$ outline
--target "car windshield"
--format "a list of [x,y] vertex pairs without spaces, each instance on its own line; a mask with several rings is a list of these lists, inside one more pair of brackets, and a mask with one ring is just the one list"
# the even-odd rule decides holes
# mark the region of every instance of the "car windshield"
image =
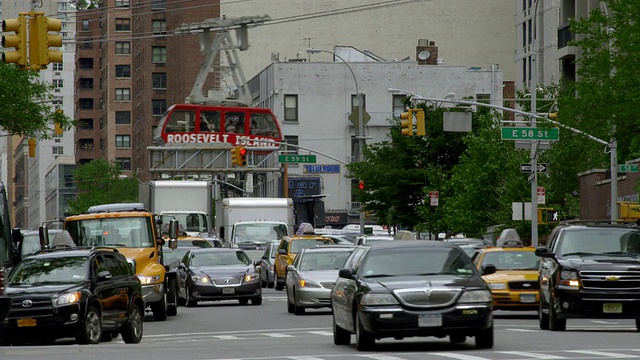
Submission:
[[194,248],[192,247],[186,247],[180,248],[181,247],[174,249],[167,248],[163,248],[163,263],[167,265],[171,264],[175,262],[180,262],[183,258],[187,251],[188,251]]
[[22,256],[29,255],[41,250],[39,236],[38,232],[24,235],[22,242],[22,247],[21,252]]
[[467,277],[474,275],[473,265],[467,255],[460,248],[438,247],[412,248],[404,249],[400,248],[375,251],[371,250],[360,268],[359,273],[366,277],[395,276],[406,276],[427,275],[448,274]]
[[539,267],[539,262],[540,258],[532,251],[500,251],[496,252],[488,252],[483,256],[482,265],[493,264],[497,270],[537,270]]
[[69,232],[72,238],[78,246],[101,246],[124,247],[139,248],[154,247],[155,243],[150,230],[151,228],[150,218],[146,217],[124,217],[102,218],[95,218],[67,221],[65,227]]
[[347,251],[319,252],[306,252],[300,260],[299,269],[303,271],[326,270],[338,270],[344,267],[347,258],[351,254],[352,250]]
[[178,240],[177,243],[178,248],[183,247],[190,247],[209,248],[213,248],[214,246],[209,242],[203,239],[184,239],[182,240]]
[[196,252],[193,257],[191,264],[194,266],[213,266],[236,265],[248,265],[252,262],[243,251],[220,251],[218,252]]
[[322,245],[333,244],[333,241],[329,239],[301,239],[292,241],[291,240],[290,251],[291,253],[295,253],[299,252],[302,248],[307,248],[318,245]]
[[87,280],[89,272],[88,257],[73,256],[75,257],[45,258],[29,258],[24,260],[12,271],[8,280],[9,285],[33,285],[49,283],[54,284],[58,283],[62,284],[73,283],[79,283]]
[[579,255],[609,253],[628,254],[632,254],[636,255],[640,254],[640,231],[636,229],[626,228],[586,228],[584,229],[566,231],[559,240],[558,247],[558,252],[561,256],[565,256],[578,253]]
[[261,242],[261,243],[273,240],[277,240],[287,235],[287,226],[282,223],[271,223],[265,222],[263,223],[258,223],[236,224],[234,230],[234,239],[236,243],[248,243]]

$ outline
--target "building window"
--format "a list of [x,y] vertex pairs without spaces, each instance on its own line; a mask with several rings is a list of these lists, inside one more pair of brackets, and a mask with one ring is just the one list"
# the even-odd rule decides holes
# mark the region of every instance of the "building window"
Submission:
[[115,163],[119,166],[120,170],[130,171],[131,169],[131,159],[129,158],[116,158]]
[[[358,103],[358,96],[356,95],[352,95],[351,98],[351,104],[352,110],[356,108],[358,108],[359,104]],[[363,101],[362,106],[363,109],[366,109],[366,97],[363,93],[361,96]]]
[[94,79],[92,78],[80,78],[79,81],[79,86],[81,90],[90,90],[94,88]]
[[152,111],[153,115],[162,115],[166,112],[167,108],[167,105],[166,100],[162,99],[156,99],[152,100]]
[[84,119],[80,119],[78,122],[77,128],[80,130],[93,130],[93,119],[89,118],[82,118]]
[[82,20],[81,30],[82,30],[86,31],[90,29],[89,26],[90,23],[89,20]]
[[166,63],[166,57],[167,53],[166,48],[165,46],[155,46],[153,47],[152,48],[152,62],[157,63]]
[[92,49],[93,47],[93,43],[89,40],[83,40],[82,42],[81,40],[79,47],[82,49]]
[[401,113],[405,111],[405,106],[402,101],[406,98],[406,95],[393,95],[392,104],[392,110],[394,118],[399,118]]
[[[298,145],[299,141],[298,136],[293,136],[285,135],[284,137],[284,141],[283,141],[285,144]],[[297,147],[285,145],[283,150],[285,154],[296,154],[298,153],[298,149]]]
[[[81,69],[93,69],[93,58],[80,58],[79,60],[79,64]],[[56,70],[59,71],[61,70]]]
[[63,70],[63,63],[52,63],[53,67],[52,65],[53,71],[54,71],[58,72]]
[[53,87],[56,88],[62,88],[63,86],[63,79],[53,79],[52,82]]
[[63,147],[57,146],[53,146],[52,149],[52,154],[55,155],[63,155]]
[[115,72],[115,76],[119,78],[130,78],[131,76],[131,66],[129,65],[116,65]]
[[80,109],[85,109],[89,110],[93,109],[94,100],[90,98],[82,98],[80,99],[79,100],[79,105]]
[[130,148],[131,144],[130,143],[130,135],[116,135],[116,147],[119,148]]
[[129,111],[116,111],[115,114],[115,120],[116,124],[122,124],[127,125],[131,123],[131,112]]
[[130,101],[130,89],[128,88],[116,88],[115,91],[116,91],[115,96],[115,101]]
[[116,42],[115,45],[115,53],[118,54],[131,54],[130,42]]
[[116,8],[129,8],[130,2],[129,0],[116,0],[115,3]]
[[166,73],[153,73],[152,76],[152,88],[155,89],[166,89],[167,82]]
[[166,34],[166,20],[162,19],[158,20],[152,20],[152,33],[155,34]]
[[166,8],[166,0],[152,0],[152,10],[165,10]]
[[129,31],[131,30],[130,19],[128,18],[116,18],[115,23],[115,30],[118,31]]
[[285,95],[284,100],[284,107],[285,105],[284,114],[284,121],[298,122],[298,95]]

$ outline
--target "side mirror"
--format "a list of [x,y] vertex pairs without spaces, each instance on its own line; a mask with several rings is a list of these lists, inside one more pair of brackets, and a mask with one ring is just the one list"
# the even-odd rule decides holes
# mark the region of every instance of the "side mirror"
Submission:
[[545,246],[539,246],[541,247],[537,247],[535,251],[535,255],[544,258],[552,258],[556,255],[552,252],[550,252],[549,248]]
[[485,264],[487,265],[482,265],[482,275],[489,275],[495,273],[497,270],[494,264]]
[[279,251],[278,249],[278,254],[283,255],[287,255],[287,253],[286,249],[280,249]]
[[172,220],[169,220],[169,238],[172,239],[177,239],[179,236],[179,224],[178,220],[174,219],[170,219]]
[[349,268],[344,268],[339,270],[338,276],[342,278],[350,279],[354,279],[353,269]]
[[268,256],[264,255],[261,257],[263,260],[268,260]]
[[292,265],[287,265],[286,270],[287,272],[291,271],[295,271],[295,267]]
[[108,271],[102,271],[98,273],[97,280],[100,281],[104,281],[112,278],[112,274]]
[[49,236],[48,227],[45,223],[39,227],[39,237],[41,249],[48,249],[49,247],[50,241]]
[[164,246],[166,242],[164,238],[160,237],[158,237],[157,240],[157,244],[160,246]]
[[178,246],[178,242],[176,238],[172,238],[168,240],[168,247],[172,249],[176,249]]
[[260,267],[261,265],[261,261],[259,260],[254,260],[253,263],[255,267]]
[[23,236],[21,230],[18,228],[14,228],[11,230],[11,234],[12,242],[17,244],[23,240]]

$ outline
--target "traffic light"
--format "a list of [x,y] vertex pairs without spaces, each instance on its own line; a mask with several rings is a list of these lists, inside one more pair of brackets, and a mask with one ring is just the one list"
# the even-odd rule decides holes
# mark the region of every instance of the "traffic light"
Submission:
[[[15,51],[4,51],[2,54],[2,62],[7,64],[14,63],[24,70],[27,66],[28,61],[27,50],[27,19],[25,14],[19,14],[19,17],[15,19],[2,20],[2,31],[3,33],[1,42],[4,49],[9,48],[15,48]],[[6,33],[15,32],[15,35]]]
[[232,166],[237,166],[237,165],[239,161],[239,153],[238,151],[239,147],[235,147],[230,150],[231,152],[231,162]]
[[62,28],[62,21],[58,19],[50,19],[45,16],[43,12],[35,12],[30,20],[29,43],[29,59],[32,70],[45,69],[48,64],[52,62],[62,63],[62,51],[55,49],[49,49],[52,47],[58,48],[62,46],[62,35],[51,33],[49,32],[59,32]]
[[407,112],[404,112],[400,114],[401,122],[401,131],[403,135],[413,136],[413,113],[414,109],[408,109]]
[[[64,131],[61,121],[60,121],[56,119],[54,122],[55,129],[54,127],[54,133],[57,135],[63,135]],[[63,110],[61,109],[57,109],[55,112],[55,116],[62,116],[63,114]]]
[[548,223],[559,222],[559,214],[558,210],[552,209],[547,209],[546,214],[546,222]]
[[556,111],[557,112],[550,113],[548,114],[548,118],[554,121],[557,121],[558,117],[558,112]]
[[36,139],[32,138],[28,139],[28,149],[29,157],[35,157],[36,155]]
[[238,166],[246,166],[247,164],[247,149],[243,146],[239,146],[238,149],[238,155],[239,153],[238,160]]
[[364,180],[359,180],[358,185],[358,187],[360,190],[364,190],[365,189]]
[[417,109],[413,111],[416,113],[416,126],[417,130],[416,132],[417,136],[424,136],[426,135],[425,122],[425,114],[423,109]]

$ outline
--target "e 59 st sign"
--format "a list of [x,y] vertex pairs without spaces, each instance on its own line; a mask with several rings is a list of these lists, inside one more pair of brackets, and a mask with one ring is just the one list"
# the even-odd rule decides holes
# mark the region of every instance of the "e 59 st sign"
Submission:
[[559,140],[559,128],[540,128],[518,127],[501,127],[501,136],[502,140],[534,140],[555,141]]

